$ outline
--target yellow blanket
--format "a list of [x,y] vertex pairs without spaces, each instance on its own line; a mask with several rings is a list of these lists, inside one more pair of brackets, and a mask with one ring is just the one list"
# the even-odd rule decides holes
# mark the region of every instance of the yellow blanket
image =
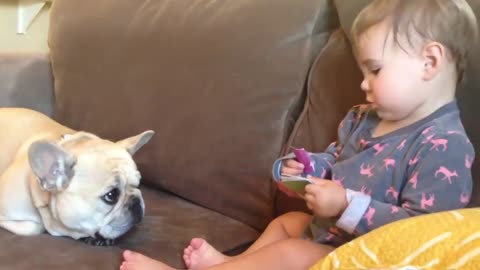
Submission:
[[309,270],[346,269],[401,269],[405,270],[416,269],[455,269],[476,270],[480,269],[480,208],[471,208],[424,215],[410,218],[388,224],[358,238],[347,244],[343,245],[313,266]]

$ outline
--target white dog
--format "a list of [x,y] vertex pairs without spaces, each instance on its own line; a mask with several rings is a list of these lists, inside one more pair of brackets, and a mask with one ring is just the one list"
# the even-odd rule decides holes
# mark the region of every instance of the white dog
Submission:
[[83,239],[92,244],[99,245],[112,244],[114,239],[120,236],[142,220],[144,213],[144,202],[139,188],[140,174],[131,156],[152,138],[154,131],[146,131],[138,135],[116,142],[102,139],[91,133],[75,131],[59,124],[41,113],[26,109],[16,108],[0,108],[0,226],[16,234],[23,235],[37,235],[45,231],[56,236],[67,236],[76,239]]

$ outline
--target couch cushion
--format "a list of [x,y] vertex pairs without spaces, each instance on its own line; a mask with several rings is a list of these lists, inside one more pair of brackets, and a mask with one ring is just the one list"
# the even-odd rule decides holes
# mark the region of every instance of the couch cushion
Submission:
[[144,189],[143,192],[148,207],[147,212],[147,217],[136,229],[125,235],[119,243],[120,248],[127,248],[136,250],[175,266],[183,265],[182,257],[184,249],[193,237],[202,237],[208,241],[219,250],[226,252],[251,244],[260,234],[258,231],[245,224],[211,210],[201,207],[170,194],[150,189]]
[[[480,113],[479,100],[480,102],[480,43],[477,43],[476,47],[469,61],[469,65],[466,72],[466,79],[457,92],[462,119],[469,137],[474,145],[476,153],[476,159],[473,165],[472,170],[473,176],[475,180],[474,185],[474,192],[472,196],[471,206],[480,206],[480,127],[480,122],[478,116]],[[468,0],[477,17],[478,22],[480,23],[480,0]]]
[[47,53],[20,53],[18,52],[12,53],[5,52],[0,54],[0,107],[24,107],[39,111],[49,116],[53,115],[53,108],[54,98],[52,73],[49,59]]
[[[470,206],[480,206],[480,163],[478,162],[480,153],[480,127],[478,117],[480,112],[478,104],[480,97],[480,43],[477,43],[477,47],[473,52],[469,61],[469,65],[466,71],[466,79],[457,91],[457,97],[463,123],[469,137],[474,145],[476,153],[476,161],[473,163],[472,172],[474,180],[473,192]],[[355,1],[343,0],[335,0],[336,5],[343,30],[348,34],[355,17],[371,0],[361,0]],[[480,0],[467,0],[477,16],[477,21],[480,22]]]
[[203,237],[224,252],[249,244],[258,237],[259,232],[244,224],[210,210],[197,206],[175,196],[143,187],[142,191],[147,206],[145,220],[116,242],[116,246],[106,247],[95,247],[69,238],[55,237],[45,234],[39,236],[25,237],[14,235],[0,228],[0,242],[3,247],[0,251],[0,269],[13,269],[17,270],[44,269],[56,270],[73,269],[78,270],[87,269],[118,270],[121,263],[121,253],[124,248],[135,250],[180,268],[184,267],[182,259],[183,250],[189,242],[192,237]]
[[319,54],[313,65],[309,75],[307,99],[304,106],[304,110],[300,116],[289,139],[288,144],[297,147],[305,147],[315,152],[319,152],[325,150],[328,145],[336,139],[338,125],[352,106],[365,101],[364,93],[360,88],[360,82],[362,79],[362,75],[353,57],[349,43],[342,30],[338,30],[332,34],[328,42]]
[[22,270],[39,269],[50,269],[54,270],[67,269],[83,270],[92,269],[118,269],[120,262],[122,250],[117,247],[94,247],[81,242],[70,239],[59,237],[55,237],[45,234],[38,236],[25,237],[14,235],[0,228],[0,240],[2,247],[0,254],[0,269]]
[[88,130],[110,139],[118,139],[148,129],[154,129],[156,134],[151,142],[135,157],[146,181],[192,201],[240,220],[258,228],[264,228],[273,216],[273,189],[270,172],[272,164],[279,154],[289,128],[292,109],[300,100],[307,72],[319,46],[314,32],[329,27],[324,23],[316,25],[317,16],[328,1],[308,0],[235,1],[185,0],[132,1],[104,0],[53,1],[49,37],[56,96],[56,119],[72,128]]

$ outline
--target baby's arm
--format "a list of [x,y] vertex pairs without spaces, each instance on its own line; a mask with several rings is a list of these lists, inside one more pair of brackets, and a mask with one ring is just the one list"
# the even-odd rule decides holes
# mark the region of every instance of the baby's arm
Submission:
[[466,136],[455,134],[443,134],[431,138],[437,142],[448,142],[442,146],[431,143],[425,143],[418,152],[418,161],[409,167],[406,177],[407,181],[404,185],[403,190],[399,192],[394,189],[386,190],[385,197],[391,196],[398,197],[399,205],[394,205],[377,200],[373,200],[370,196],[362,194],[356,194],[345,211],[337,222],[337,226],[350,233],[363,234],[388,223],[413,216],[430,213],[462,208],[468,204],[472,189],[471,164],[474,157],[474,149]]
[[[341,151],[341,149],[355,125],[360,118],[365,109],[366,108],[361,105],[352,108],[347,114],[338,127],[338,139],[329,145],[325,151],[321,153],[309,153],[310,158],[314,169],[314,172],[310,175],[321,178],[329,177],[331,172],[331,166],[335,163],[337,158]],[[279,180],[281,173],[282,161],[289,159],[295,159],[295,153],[289,153],[289,154],[276,160],[273,165],[272,172],[274,179]]]

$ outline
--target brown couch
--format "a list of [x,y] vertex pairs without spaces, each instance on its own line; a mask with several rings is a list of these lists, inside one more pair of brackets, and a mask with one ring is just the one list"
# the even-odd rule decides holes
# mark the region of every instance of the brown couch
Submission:
[[[121,261],[121,251],[127,247],[178,267],[183,267],[181,252],[192,237],[201,236],[223,251],[233,255],[254,241],[272,218],[288,210],[306,210],[301,201],[288,199],[276,190],[270,175],[272,161],[287,152],[290,146],[301,146],[313,151],[322,151],[335,137],[337,125],[349,107],[365,100],[359,87],[361,75],[352,56],[347,33],[354,16],[370,0],[266,0],[262,1],[164,0],[149,1],[105,0],[53,1],[49,35],[49,54],[0,54],[0,106],[22,106],[36,109],[75,129],[90,131],[109,139],[115,140],[148,129],[156,130],[153,140],[135,156],[143,177],[143,193],[146,200],[146,216],[144,221],[110,247],[95,247],[70,239],[50,236],[20,237],[0,229],[0,269],[118,269]],[[479,53],[477,49],[466,83],[459,92],[459,100],[465,125],[472,140],[480,153],[480,127],[476,123],[479,100]],[[480,206],[480,191],[477,184],[471,205]],[[480,13],[480,0],[471,0],[474,10]],[[473,174],[478,180],[480,167],[476,161]]]

